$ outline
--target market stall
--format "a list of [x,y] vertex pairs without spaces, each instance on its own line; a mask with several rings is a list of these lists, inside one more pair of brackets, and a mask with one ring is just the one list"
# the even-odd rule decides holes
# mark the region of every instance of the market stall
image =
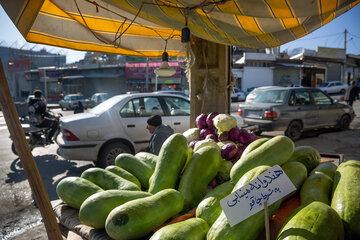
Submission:
[[[191,98],[191,124],[195,127],[195,118],[202,112],[229,113],[229,93],[233,84],[230,72],[230,55],[229,46],[234,45],[252,48],[264,48],[277,46],[306,35],[344,13],[356,5],[360,1],[279,1],[228,1],[224,0],[214,1],[116,1],[60,0],[28,1],[24,0],[10,1],[1,1],[2,6],[27,41],[80,50],[102,52],[132,56],[151,57],[160,57],[165,50],[171,58],[177,56],[189,78]],[[22,131],[16,110],[8,89],[3,69],[0,73],[1,85],[1,104],[6,122],[24,168],[44,221],[50,239],[62,239],[51,205],[48,199],[35,163]],[[188,27],[193,37],[184,37],[183,29]],[[178,55],[183,44],[186,53]]]

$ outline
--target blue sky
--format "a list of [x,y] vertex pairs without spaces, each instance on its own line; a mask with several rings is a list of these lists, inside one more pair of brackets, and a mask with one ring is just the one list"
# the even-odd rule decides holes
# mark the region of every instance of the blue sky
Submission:
[[345,27],[348,31],[347,38],[347,54],[360,54],[360,4],[338,17],[326,25],[318,29],[302,38],[293,41],[280,46],[280,50],[283,51],[285,50],[290,51],[297,48],[302,47],[315,50],[317,46],[325,47],[344,48],[344,33]]
[[[352,9],[324,26],[302,38],[293,41],[283,45],[280,48],[281,51],[295,52],[297,48],[306,48],[315,50],[318,46],[325,47],[344,48],[344,31],[346,27],[348,32],[347,37],[347,54],[360,54],[360,3]],[[0,45],[6,46],[21,47],[25,44],[24,48],[28,49],[35,45],[27,42],[27,45],[25,40],[8,17],[2,7],[0,5],[0,26],[1,32],[0,41]],[[85,52],[77,51],[38,44],[33,49],[39,50],[45,47],[50,52],[63,54],[67,55],[67,63],[74,62],[83,58]]]

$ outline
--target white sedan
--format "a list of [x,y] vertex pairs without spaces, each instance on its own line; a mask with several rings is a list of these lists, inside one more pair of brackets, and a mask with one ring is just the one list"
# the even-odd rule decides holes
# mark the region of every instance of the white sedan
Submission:
[[348,84],[344,83],[340,81],[331,81],[329,82],[325,82],[321,84],[321,85],[317,87],[324,92],[329,94],[332,93],[336,93],[345,94],[347,87],[348,89]]
[[137,93],[139,94],[127,94],[115,96],[98,105],[86,113],[76,114],[62,117],[60,123],[61,132],[57,138],[57,143],[59,146],[59,154],[66,159],[75,160],[85,160],[94,161],[97,166],[104,167],[114,163],[116,156],[121,153],[136,153],[139,149],[148,145],[151,135],[146,128],[148,116],[157,114],[162,116],[162,122],[172,127],[175,132],[182,133],[190,128],[190,101],[185,97],[169,94]]

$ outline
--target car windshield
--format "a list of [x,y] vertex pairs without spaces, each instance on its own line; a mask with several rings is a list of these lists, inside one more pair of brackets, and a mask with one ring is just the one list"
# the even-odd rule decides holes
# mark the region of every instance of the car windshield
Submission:
[[97,115],[99,115],[105,112],[119,102],[122,98],[126,97],[128,96],[124,96],[120,97],[116,96],[106,100],[88,111],[90,113]]
[[71,99],[72,100],[77,100],[84,99],[84,96],[80,95],[76,96],[72,96]]
[[327,87],[328,85],[328,83],[322,83],[318,86],[323,87]]
[[283,103],[287,92],[287,90],[258,90],[257,93],[256,97],[253,100],[253,102],[264,103]]

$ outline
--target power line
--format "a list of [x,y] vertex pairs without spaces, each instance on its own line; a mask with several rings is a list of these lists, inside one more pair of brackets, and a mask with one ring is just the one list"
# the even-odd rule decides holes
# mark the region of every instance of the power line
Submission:
[[297,41],[306,40],[310,40],[322,38],[326,38],[332,36],[336,36],[341,35],[344,33],[343,32],[332,34],[320,36],[311,38],[297,39]]
[[359,38],[360,38],[360,37],[349,32],[348,33],[348,34],[354,37]]
[[354,41],[351,41],[351,42],[356,49],[360,52],[360,48],[356,45]]
[[330,46],[335,45],[333,46],[338,46],[339,44],[338,43],[340,38],[341,41],[342,33],[341,35],[339,34],[337,38],[331,43],[333,44],[330,44]]

